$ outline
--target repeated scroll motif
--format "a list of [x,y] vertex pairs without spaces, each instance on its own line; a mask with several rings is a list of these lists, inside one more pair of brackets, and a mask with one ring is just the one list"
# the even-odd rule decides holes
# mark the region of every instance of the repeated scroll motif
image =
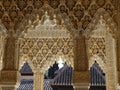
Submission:
[[[41,11],[46,11],[47,9],[48,8],[44,9],[46,7],[51,7],[48,9],[52,8],[50,9],[54,11],[57,13],[60,11],[61,14],[65,13],[66,14],[69,16],[67,17],[74,16],[74,19],[72,23],[76,30],[79,26],[80,28],[79,24],[81,21],[81,20],[85,19],[85,16],[88,15],[91,17],[89,18],[93,18],[95,13],[96,13],[99,8],[104,8],[112,17],[116,8],[119,2],[116,0],[112,0],[108,2],[105,0],[62,0],[64,1],[60,0],[3,0],[1,1],[2,5],[0,5],[0,19],[2,19],[2,21],[7,29],[13,28],[15,29],[19,28],[19,25],[21,21],[27,16],[32,14],[33,16],[33,12],[35,14],[41,14],[40,10]],[[6,18],[7,15],[7,20],[3,20]],[[20,20],[21,17],[22,20]],[[87,20],[86,22],[88,22]],[[77,26],[76,24],[77,22]],[[84,22],[83,24],[85,24]],[[46,5],[48,6],[45,6]],[[10,25],[12,26],[9,26]]]
[[[72,65],[73,65],[72,61],[73,57],[73,40],[70,38],[37,38],[39,39],[35,38],[26,38],[21,40],[20,41],[20,56],[23,56],[24,58],[24,55],[27,55],[29,59],[32,63],[34,66],[35,67],[42,67],[43,63],[50,61],[51,63],[51,61],[55,61],[56,58],[56,60],[60,57],[65,57],[63,58],[67,61],[65,62],[70,62],[71,64]],[[53,59],[55,60],[52,60]]]
[[89,42],[88,50],[90,57],[95,56],[93,55],[97,55],[103,60],[105,60],[106,53],[105,48],[105,39],[103,37],[99,38],[96,38],[92,37],[90,38],[88,44]]

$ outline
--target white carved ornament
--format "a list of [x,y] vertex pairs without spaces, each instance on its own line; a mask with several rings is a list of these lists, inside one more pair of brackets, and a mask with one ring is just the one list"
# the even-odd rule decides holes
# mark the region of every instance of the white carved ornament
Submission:
[[39,19],[39,15],[38,14],[36,19],[32,24],[31,20],[27,21],[29,22],[28,26],[26,26],[26,32],[28,33],[24,33],[24,38],[69,38],[70,36],[70,34],[66,28],[64,24],[64,23],[63,19],[61,25],[58,25],[57,22],[56,15],[53,16],[53,20],[51,20],[49,14],[48,16],[48,12],[45,12],[45,16],[44,14],[43,17],[40,21]]
[[20,60],[20,68],[22,64],[23,66],[23,62],[25,62],[27,60],[32,68],[33,69],[39,69],[43,71],[46,69],[61,57],[62,58],[64,62],[68,62],[66,63],[73,66],[73,39],[68,31],[65,26],[63,20],[62,20],[60,25],[57,24],[57,20],[55,14],[53,20],[50,19],[50,17],[46,11],[45,14],[42,18],[43,19],[39,20],[39,16],[37,14],[37,19],[33,22],[32,23],[29,19],[29,23],[27,27],[25,32],[23,32],[23,39],[20,39],[20,50],[19,54]]

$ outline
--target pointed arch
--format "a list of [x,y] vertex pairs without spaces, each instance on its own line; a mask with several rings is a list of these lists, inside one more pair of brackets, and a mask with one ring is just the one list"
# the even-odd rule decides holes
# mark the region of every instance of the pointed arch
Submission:
[[[24,54],[24,50],[27,54],[29,58],[31,52],[32,54],[32,59],[28,59],[26,60],[30,61],[30,63],[32,62],[31,66],[33,64],[35,68],[40,68],[42,72],[43,71],[44,71],[57,60],[58,60],[60,56],[62,58],[64,62],[66,62],[72,66],[73,66],[73,53],[74,55],[73,48],[73,37],[71,33],[71,30],[70,32],[68,28],[67,30],[66,23],[67,25],[69,21],[65,19],[65,21],[62,21],[63,20],[64,20],[61,15],[59,18],[61,18],[61,23],[60,24],[56,24],[58,23],[56,22],[60,20],[57,20],[56,15],[55,16],[52,12],[53,18],[51,21],[49,13],[48,12],[44,12],[46,13],[42,16],[46,18],[44,19],[39,19],[39,15],[33,23],[31,20],[28,20],[28,24],[29,23],[25,29],[26,29],[26,32],[23,31],[23,33],[21,35],[21,42],[23,38],[25,41],[24,45],[20,45],[21,47],[21,54],[25,55]],[[23,62],[21,58],[20,62]],[[65,17],[67,17],[66,15]],[[30,40],[30,44],[29,42]],[[34,50],[33,48],[34,46]],[[26,49],[27,47],[27,51]],[[34,56],[33,54],[34,52]],[[22,58],[24,58],[23,56]]]
[[90,69],[90,72],[91,76],[90,74],[91,78],[91,86],[95,86],[93,85],[98,86],[105,85],[106,84],[105,75],[105,74],[97,62],[96,60]]
[[99,8],[91,21],[86,29],[84,33],[87,38],[90,37],[91,33],[95,30],[96,30],[96,24],[99,23],[101,16],[103,17],[104,21],[104,23],[106,24],[105,27],[109,30],[106,32],[112,33],[110,34],[114,37],[117,35],[115,35],[117,31],[117,26],[113,19],[112,18],[109,14],[109,13],[104,10],[106,9],[101,8],[100,9]]
[[94,55],[90,58],[89,63],[89,71],[90,69],[95,62],[96,61],[99,65],[105,74],[107,72],[106,69],[106,65],[104,61],[105,60],[100,59],[102,58],[97,55]]
[[[48,67],[52,66],[55,62],[58,62],[60,58],[61,58],[64,64],[66,64],[71,67],[74,68],[73,65],[74,65],[73,62],[74,64],[73,60],[66,60],[65,58],[62,57],[58,58],[54,58],[49,61],[46,61],[42,68],[41,68],[43,72],[44,70],[44,74],[45,72],[48,68]],[[68,59],[68,58],[67,57],[67,59]]]
[[23,55],[21,58],[20,56],[19,63],[19,71],[20,71],[22,67],[23,67],[26,62],[28,63],[31,68],[34,74],[34,68],[32,63],[29,59],[29,57],[25,58]]
[[21,69],[20,70],[21,75],[27,75],[25,74],[29,75],[33,75],[33,71],[30,66],[28,62],[25,62]]

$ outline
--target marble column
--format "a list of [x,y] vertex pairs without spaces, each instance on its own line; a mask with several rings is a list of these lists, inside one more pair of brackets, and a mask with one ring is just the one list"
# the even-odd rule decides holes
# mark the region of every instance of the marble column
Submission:
[[17,61],[15,57],[16,55],[16,38],[12,33],[8,35],[5,39],[4,51],[3,62],[3,66],[1,71],[0,72],[0,82],[1,90],[15,90],[16,85],[18,77],[19,74],[16,66],[19,66],[17,65],[16,64]]
[[73,84],[74,90],[90,90],[88,89],[89,87],[89,78],[90,74],[88,68],[88,61],[86,47],[85,38],[81,33],[80,36],[74,39],[74,64],[73,79]]
[[117,90],[117,86],[118,82],[117,75],[118,71],[117,73],[117,63],[116,48],[116,41],[115,40],[110,33],[107,33],[106,38],[106,59],[107,57],[106,64],[106,90]]
[[89,71],[74,71],[73,74],[73,86],[74,90],[89,90]]
[[38,70],[34,72],[34,90],[44,90],[44,73],[43,73]]

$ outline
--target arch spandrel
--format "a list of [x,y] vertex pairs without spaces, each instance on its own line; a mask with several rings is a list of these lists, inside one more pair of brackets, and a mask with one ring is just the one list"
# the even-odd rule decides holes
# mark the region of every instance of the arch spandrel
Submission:
[[[98,62],[102,64],[100,65],[105,65],[107,62],[107,57],[106,53],[107,55],[106,51],[107,53],[106,48],[106,41],[108,37],[107,34],[110,33],[114,39],[115,33],[117,30],[116,25],[110,16],[106,11],[105,13],[105,10],[100,8],[95,15],[93,19],[89,25],[88,26],[85,32],[84,33],[87,39],[86,41],[87,41],[88,50],[89,66],[91,66],[94,62],[96,57],[97,58],[100,60]],[[106,66],[102,66],[100,67],[104,67]]]
[[115,35],[117,31],[117,26],[113,19],[112,18],[109,14],[109,13],[106,12],[105,9],[102,8],[98,9],[92,20],[89,24],[84,33],[87,38],[91,35],[92,32],[96,30],[96,23],[97,25],[100,21],[102,16],[103,22],[104,20],[103,24],[105,24],[106,29],[107,27],[106,31],[109,33],[111,33],[111,35],[115,38],[116,35]]

